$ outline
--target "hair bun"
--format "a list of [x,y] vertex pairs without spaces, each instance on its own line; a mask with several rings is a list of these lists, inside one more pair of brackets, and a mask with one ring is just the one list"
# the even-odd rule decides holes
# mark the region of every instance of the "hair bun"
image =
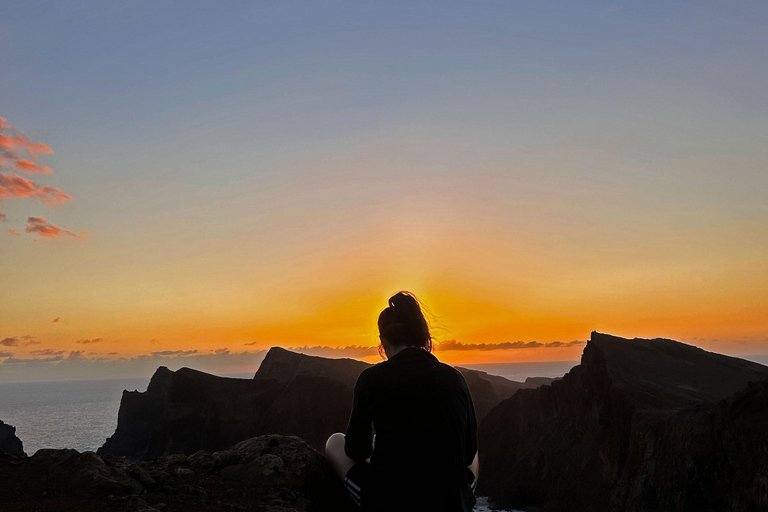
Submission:
[[425,318],[418,300],[414,295],[406,291],[400,291],[389,298],[388,302],[389,306],[383,310],[379,317],[378,323],[380,334],[390,342],[396,345],[417,346],[432,351],[432,338],[429,330],[429,326]]
[[389,306],[395,308],[403,310],[413,310],[414,308],[419,309],[419,304],[415,297],[409,293],[401,291],[397,293],[390,298],[388,302]]

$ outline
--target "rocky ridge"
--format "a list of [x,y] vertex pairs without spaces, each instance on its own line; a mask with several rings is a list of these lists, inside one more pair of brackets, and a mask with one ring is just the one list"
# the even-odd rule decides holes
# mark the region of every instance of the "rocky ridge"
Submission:
[[740,359],[707,352],[696,347],[669,340],[623,339],[594,332],[584,351],[581,363],[557,382],[535,389],[522,390],[495,407],[486,417],[479,429],[481,471],[479,492],[490,495],[500,507],[539,507],[548,511],[614,510],[638,512],[648,510],[706,510],[731,511],[768,510],[768,367]]
[[[122,456],[134,460],[146,460],[173,453],[190,454],[202,449],[210,451],[223,450],[244,439],[274,433],[299,436],[321,451],[329,434],[345,430],[351,409],[353,390],[358,376],[370,364],[350,359],[331,359],[301,354],[273,346],[252,379],[224,378],[185,368],[174,372],[164,367],[158,368],[145,392],[125,391],[121,401],[116,431],[97,452],[102,455]],[[479,420],[494,406],[520,389],[541,384],[515,382],[479,371],[459,368],[466,379],[474,400]]]

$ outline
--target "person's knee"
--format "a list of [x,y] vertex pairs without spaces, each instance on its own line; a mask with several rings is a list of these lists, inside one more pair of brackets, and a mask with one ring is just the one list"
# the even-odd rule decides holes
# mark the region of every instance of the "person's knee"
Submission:
[[326,456],[333,453],[338,453],[339,449],[343,450],[344,446],[345,438],[345,434],[337,432],[331,435],[328,439],[325,446],[325,450]]

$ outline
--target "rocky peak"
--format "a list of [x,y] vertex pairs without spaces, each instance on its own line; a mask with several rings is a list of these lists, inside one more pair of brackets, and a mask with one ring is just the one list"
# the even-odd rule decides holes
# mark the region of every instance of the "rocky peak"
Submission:
[[271,347],[254,376],[254,380],[272,380],[284,384],[292,381],[298,376],[326,377],[354,383],[361,372],[371,365],[367,363],[349,358],[335,359],[313,356],[291,351],[280,347]]
[[23,442],[15,435],[16,429],[14,426],[9,425],[0,420],[0,453],[4,453],[13,455],[26,456],[25,452],[23,450]]

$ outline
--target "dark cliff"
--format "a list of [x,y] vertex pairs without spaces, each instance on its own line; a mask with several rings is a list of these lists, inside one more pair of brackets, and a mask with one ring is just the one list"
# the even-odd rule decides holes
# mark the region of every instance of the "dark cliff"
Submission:
[[0,420],[0,453],[3,453],[15,455],[25,456],[25,454],[22,441],[15,435],[16,428],[7,424]]
[[[244,439],[265,434],[284,434],[301,436],[317,449],[322,449],[328,436],[334,432],[345,430],[351,409],[353,390],[358,376],[369,364],[349,359],[331,359],[300,354],[276,347],[270,350],[252,380],[220,377],[185,368],[173,372],[161,366],[152,378],[146,392],[124,391],[120,407],[117,430],[97,452],[139,460],[175,453],[189,454],[201,449],[212,451],[225,449]],[[459,369],[465,377],[475,402],[478,419],[482,418],[492,407],[518,390],[531,385],[511,381],[474,370]]]
[[561,380],[544,387],[520,391],[491,410],[480,426],[481,491],[505,507],[542,507],[547,511],[614,510],[633,511],[768,510],[768,447],[765,433],[768,428],[768,367],[740,359],[712,353],[671,340],[630,340],[594,333],[584,351],[580,365],[575,367]]

